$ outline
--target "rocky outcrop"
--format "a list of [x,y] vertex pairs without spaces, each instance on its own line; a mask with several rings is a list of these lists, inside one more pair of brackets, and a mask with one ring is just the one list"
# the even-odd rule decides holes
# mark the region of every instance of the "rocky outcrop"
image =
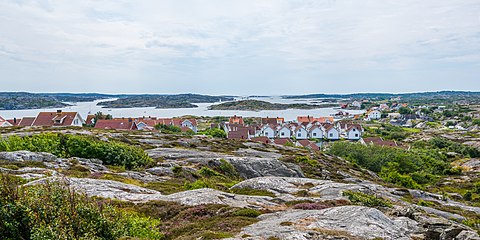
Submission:
[[48,182],[63,182],[77,191],[82,192],[90,196],[121,200],[135,202],[142,202],[158,200],[161,201],[169,201],[176,202],[187,205],[218,204],[228,205],[233,207],[250,208],[263,208],[274,207],[279,205],[271,201],[272,197],[258,196],[252,196],[233,194],[227,193],[212,189],[200,189],[181,192],[168,195],[164,195],[157,191],[115,181],[84,178],[61,178],[55,177],[53,178],[47,178],[30,182],[26,186],[38,184],[44,184]]
[[292,177],[305,177],[300,167],[294,164],[282,162],[276,159],[256,158],[227,158],[226,160],[232,164],[240,175],[242,177],[246,179],[260,177],[269,176]]
[[[147,150],[149,156],[155,159],[164,159],[166,163],[181,165],[197,164],[202,165],[216,165],[220,164],[220,160],[223,159],[229,162],[233,165],[240,176],[247,179],[251,178],[267,176],[294,177],[305,177],[300,167],[294,164],[280,161],[276,158],[281,156],[280,154],[271,152],[265,152],[254,150],[239,150],[237,153],[245,156],[236,156],[213,152],[181,148],[157,148],[155,149]],[[263,157],[251,157],[253,156],[265,156]]]
[[58,158],[54,155],[49,153],[38,152],[22,151],[16,151],[12,152],[0,152],[0,159],[1,159],[14,162],[33,161],[38,162],[52,162],[57,161]]
[[354,239],[355,237],[363,239],[372,239],[376,238],[387,239],[411,239],[407,237],[418,229],[417,223],[410,219],[404,217],[392,218],[388,217],[377,209],[359,206],[342,206],[319,210],[292,210],[262,215],[259,222],[243,229],[238,238],[249,235],[251,239],[266,239],[270,238],[299,240],[306,239],[324,239],[328,236],[335,236],[339,239]]

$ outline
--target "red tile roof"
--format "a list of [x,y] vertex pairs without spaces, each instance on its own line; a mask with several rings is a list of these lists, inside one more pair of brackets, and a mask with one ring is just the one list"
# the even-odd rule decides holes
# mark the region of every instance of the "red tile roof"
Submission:
[[380,146],[397,147],[398,145],[395,141],[385,140],[383,138],[379,137],[373,137],[369,138],[363,138],[363,141],[367,144],[372,144]]
[[244,121],[242,116],[237,116],[235,115],[229,118],[229,123],[232,124],[237,124],[244,125]]
[[288,143],[293,143],[291,139],[287,138],[276,138],[275,140],[274,138],[274,143],[278,145],[286,145]]
[[94,128],[99,129],[107,129],[126,130],[135,130],[137,129],[136,124],[133,120],[134,119],[113,119],[111,120],[98,120]]
[[33,126],[71,126],[74,120],[78,113],[76,112],[63,112],[59,111],[57,112],[40,112],[35,119],[35,120],[32,125]]
[[227,137],[230,139],[245,139],[245,140],[249,138],[249,130],[246,128],[239,128],[235,131],[229,131]]
[[262,136],[260,137],[255,137],[250,139],[251,141],[263,143],[267,144],[270,143],[270,139],[268,137]]
[[309,140],[305,140],[307,139],[303,140],[299,140],[297,141],[300,145],[304,147],[309,148],[316,151],[320,150],[320,148],[313,142]]
[[34,122],[36,118],[34,117],[25,117],[21,119],[18,125],[19,126],[32,126],[32,125]]

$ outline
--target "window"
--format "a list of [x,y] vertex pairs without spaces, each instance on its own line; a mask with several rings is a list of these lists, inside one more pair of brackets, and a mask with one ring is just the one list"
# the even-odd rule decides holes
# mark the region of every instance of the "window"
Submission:
[[284,136],[286,134],[283,132],[281,132],[281,136]]
[[332,137],[333,137],[333,133],[330,133],[329,136]]
[[313,133],[313,136],[316,136],[316,133]]
[[301,133],[298,133],[298,137],[301,137]]
[[358,134],[355,134],[355,137],[358,137]]

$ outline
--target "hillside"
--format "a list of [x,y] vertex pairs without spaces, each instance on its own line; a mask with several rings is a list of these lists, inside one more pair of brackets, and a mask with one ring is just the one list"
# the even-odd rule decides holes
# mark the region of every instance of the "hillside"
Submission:
[[[2,174],[0,192],[0,235],[8,239],[22,238],[31,239],[90,238],[115,239],[125,237],[146,239],[374,239],[479,239],[477,234],[480,209],[475,202],[479,195],[474,191],[468,199],[454,192],[468,186],[466,179],[473,182],[477,181],[478,168],[469,168],[459,172],[447,164],[447,151],[456,151],[459,159],[469,155],[477,157],[478,152],[447,141],[428,141],[429,147],[409,153],[404,150],[372,149],[355,144],[341,143],[330,151],[316,152],[307,149],[199,136],[177,135],[142,132],[122,132],[71,128],[67,130],[23,129],[12,128],[3,130],[4,139],[0,143],[0,170]],[[384,161],[400,162],[401,171],[386,172],[385,168],[376,167],[395,166]],[[409,176],[423,186],[405,187]],[[457,190],[448,187],[454,180],[463,179]],[[396,152],[399,158],[386,159],[380,156],[388,156]],[[15,194],[20,186],[29,190]],[[441,167],[444,173],[434,170]]]
[[297,109],[313,109],[325,107],[338,106],[335,104],[314,105],[308,104],[286,104],[272,103],[264,101],[256,100],[243,100],[239,101],[227,102],[210,106],[209,109],[212,110],[229,110],[250,111],[273,110]]

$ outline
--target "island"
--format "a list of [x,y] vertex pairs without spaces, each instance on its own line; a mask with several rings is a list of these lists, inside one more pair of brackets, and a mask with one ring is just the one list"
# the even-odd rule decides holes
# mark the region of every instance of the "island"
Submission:
[[135,95],[121,96],[117,99],[112,101],[107,101],[96,104],[105,108],[130,108],[149,107],[162,108],[160,109],[171,108],[194,108],[199,107],[193,103],[212,103],[222,101],[229,101],[233,99],[233,97],[218,96],[214,96],[194,94],[178,94],[174,95]]
[[237,101],[227,102],[210,106],[208,110],[229,110],[250,111],[273,110],[299,109],[311,109],[324,108],[328,107],[337,106],[336,104],[331,104],[315,105],[302,103],[288,104],[272,103],[264,101],[256,100],[243,100],[241,101]]

